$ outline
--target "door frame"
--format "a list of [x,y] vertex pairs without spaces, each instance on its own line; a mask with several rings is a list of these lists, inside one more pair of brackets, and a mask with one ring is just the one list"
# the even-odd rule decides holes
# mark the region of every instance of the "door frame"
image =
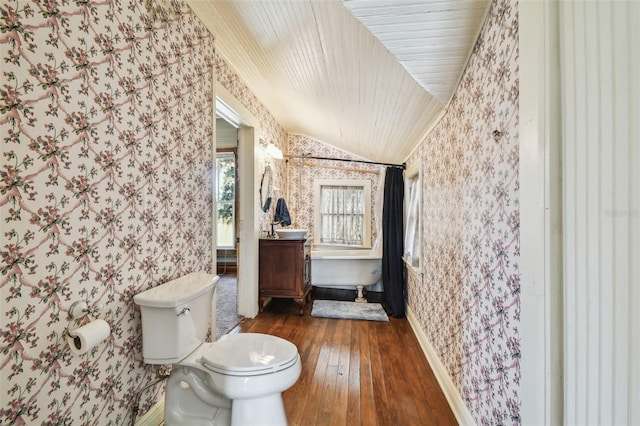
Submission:
[[558,39],[558,5],[554,2],[519,2],[520,92],[519,97],[520,131],[520,230],[521,252],[520,256],[521,322],[520,330],[521,346],[521,424],[563,424],[563,322],[562,193],[562,152],[560,82],[560,63]]
[[[213,76],[213,93],[215,101],[215,115],[219,115],[229,122],[238,127],[238,143],[237,176],[240,183],[237,195],[239,199],[238,226],[237,261],[238,265],[237,274],[237,314],[252,319],[258,314],[258,244],[259,236],[258,215],[259,202],[257,189],[258,183],[258,163],[256,152],[259,143],[258,138],[259,120],[234,96],[216,80]],[[213,265],[216,269],[216,249],[214,244],[213,255],[214,261]],[[212,131],[216,132],[215,117]],[[214,216],[216,210],[214,197]]]

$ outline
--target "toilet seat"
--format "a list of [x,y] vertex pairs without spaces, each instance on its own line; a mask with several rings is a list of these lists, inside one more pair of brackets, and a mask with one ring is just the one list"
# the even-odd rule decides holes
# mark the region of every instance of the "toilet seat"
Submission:
[[236,376],[254,376],[274,373],[288,368],[295,364],[299,357],[296,346],[290,342],[275,336],[256,333],[240,333],[223,336],[219,341],[209,344],[201,353],[200,363],[207,369],[220,374]]

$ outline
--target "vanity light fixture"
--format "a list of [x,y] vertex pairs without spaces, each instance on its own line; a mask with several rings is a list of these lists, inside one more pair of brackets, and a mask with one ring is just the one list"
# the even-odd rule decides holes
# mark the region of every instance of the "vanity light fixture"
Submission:
[[280,148],[279,148],[272,142],[267,143],[263,140],[260,140],[260,146],[266,153],[266,154],[275,159],[283,159],[283,154]]

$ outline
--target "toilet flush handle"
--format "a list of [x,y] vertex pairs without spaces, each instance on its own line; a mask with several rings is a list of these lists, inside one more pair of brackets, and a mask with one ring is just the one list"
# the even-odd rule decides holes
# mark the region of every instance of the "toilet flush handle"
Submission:
[[184,307],[181,312],[177,314],[178,317],[184,315],[189,312],[190,312],[190,309],[188,307]]

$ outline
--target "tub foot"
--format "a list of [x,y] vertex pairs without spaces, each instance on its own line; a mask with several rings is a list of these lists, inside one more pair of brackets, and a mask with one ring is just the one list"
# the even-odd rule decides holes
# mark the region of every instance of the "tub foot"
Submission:
[[368,303],[367,299],[365,298],[363,293],[364,287],[363,285],[358,285],[356,286],[357,290],[357,296],[355,300],[356,303]]

